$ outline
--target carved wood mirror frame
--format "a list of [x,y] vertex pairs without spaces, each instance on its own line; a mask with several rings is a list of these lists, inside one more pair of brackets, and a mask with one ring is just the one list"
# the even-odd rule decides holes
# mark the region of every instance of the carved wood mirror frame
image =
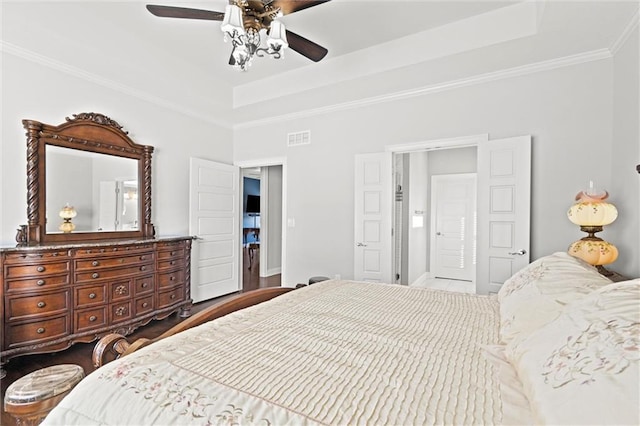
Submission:
[[[151,218],[151,158],[153,146],[135,144],[117,122],[102,114],[90,112],[86,113],[74,114],[72,118],[67,117],[65,122],[57,126],[26,119],[22,121],[27,138],[27,225],[21,225],[16,236],[17,242],[21,244],[34,244],[91,241],[96,240],[127,239],[153,237],[155,233]],[[138,204],[139,226],[137,230],[121,231],[93,232],[46,233],[46,145],[51,145],[89,152],[134,159],[138,162],[138,183],[141,189]]]

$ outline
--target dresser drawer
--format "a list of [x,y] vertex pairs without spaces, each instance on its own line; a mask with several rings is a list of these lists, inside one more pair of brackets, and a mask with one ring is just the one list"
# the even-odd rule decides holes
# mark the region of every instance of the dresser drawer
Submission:
[[154,288],[154,278],[152,274],[147,276],[138,278],[135,278],[135,295],[141,295],[146,293],[153,292]]
[[66,275],[48,276],[38,277],[29,279],[19,280],[7,280],[7,291],[10,292],[17,291],[15,292],[33,290],[45,290],[70,284],[70,274],[64,274]]
[[47,294],[9,298],[9,302],[7,308],[7,316],[10,321],[50,314],[65,312],[70,307],[69,294],[69,290]]
[[97,284],[99,285],[94,285],[79,287],[75,287],[74,293],[75,297],[75,308],[81,308],[96,305],[104,304],[107,301],[106,284]]
[[184,258],[185,252],[184,248],[179,245],[175,246],[169,250],[163,250],[158,252],[158,260],[177,259]]
[[133,314],[132,309],[132,301],[123,302],[110,305],[111,317],[111,323],[115,323],[127,320],[132,318]]
[[184,290],[182,287],[178,287],[168,292],[159,293],[158,298],[158,309],[170,306],[176,303],[183,301],[184,297]]
[[158,274],[158,285],[159,289],[168,288],[172,287],[181,283],[184,281],[184,270],[178,270],[172,272],[166,273],[162,273]]
[[184,268],[184,259],[167,259],[169,260],[164,260],[158,261],[157,266],[158,264],[158,271],[162,271],[174,269],[179,268]]
[[27,323],[15,324],[8,327],[9,331],[5,337],[5,341],[9,348],[28,344],[32,344],[65,336],[69,333],[66,315],[61,317]]
[[74,332],[79,332],[104,326],[107,324],[107,307],[98,307],[96,308],[83,310],[75,312]]
[[143,253],[118,257],[105,258],[83,259],[75,261],[75,270],[79,272],[82,271],[131,265],[146,262],[153,261],[154,257],[152,251],[151,253],[143,252]]
[[76,283],[87,282],[105,279],[121,278],[122,276],[140,274],[146,272],[154,272],[154,266],[153,262],[148,264],[112,269],[108,269],[92,272],[77,272],[75,275],[75,279]]
[[22,263],[28,262],[31,263],[44,260],[51,260],[67,258],[69,256],[69,252],[66,250],[54,250],[50,251],[29,251],[17,253],[9,253],[5,254],[5,263],[9,264]]
[[5,266],[7,279],[16,278],[21,278],[35,276],[42,276],[65,273],[69,272],[70,268],[70,261],[62,261],[64,262],[36,263],[27,265],[23,264],[9,265]]
[[131,280],[119,280],[115,282],[109,283],[110,291],[110,301],[116,301],[128,299],[130,298],[132,293],[132,289]]
[[75,258],[97,257],[106,256],[110,257],[121,256],[126,256],[139,253],[152,252],[154,248],[152,244],[138,244],[134,245],[118,245],[106,247],[96,247],[77,249],[75,251]]
[[141,315],[153,311],[154,307],[154,295],[147,295],[149,296],[138,298],[136,299],[135,304],[136,309],[135,311],[136,315]]

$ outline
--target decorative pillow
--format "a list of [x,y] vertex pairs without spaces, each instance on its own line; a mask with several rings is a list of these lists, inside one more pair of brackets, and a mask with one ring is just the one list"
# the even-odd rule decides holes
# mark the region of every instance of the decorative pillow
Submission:
[[512,276],[505,283],[498,293],[498,297],[500,304],[500,335],[502,343],[507,343],[516,337],[528,334],[558,317],[565,305],[584,297],[594,290],[611,283],[611,281],[600,274],[597,269],[583,261],[564,252],[558,252],[551,255],[538,259]]
[[523,386],[523,391],[529,400],[535,424],[595,424],[640,425],[640,384],[640,279],[619,283],[611,284],[593,292],[585,298],[569,305],[559,317],[523,339],[517,339],[506,345],[505,356],[514,367]]

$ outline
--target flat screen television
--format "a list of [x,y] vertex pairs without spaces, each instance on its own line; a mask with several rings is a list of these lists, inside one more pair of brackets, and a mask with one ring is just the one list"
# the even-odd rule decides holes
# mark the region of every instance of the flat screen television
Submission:
[[256,195],[247,195],[246,209],[246,213],[249,214],[260,214],[260,196]]

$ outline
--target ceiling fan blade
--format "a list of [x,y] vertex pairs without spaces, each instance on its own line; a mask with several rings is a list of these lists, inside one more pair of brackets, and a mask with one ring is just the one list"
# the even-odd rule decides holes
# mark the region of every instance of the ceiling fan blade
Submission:
[[328,52],[327,49],[299,35],[288,30],[286,30],[286,35],[289,46],[291,49],[310,59],[315,62],[317,62],[324,58]]
[[269,5],[275,8],[280,8],[283,15],[290,14],[301,10],[315,6],[316,6],[327,2],[331,0],[274,0]]
[[195,19],[219,21],[222,21],[225,13],[212,11],[196,9],[177,7],[157,5],[146,5],[146,9],[154,15],[160,17]]

